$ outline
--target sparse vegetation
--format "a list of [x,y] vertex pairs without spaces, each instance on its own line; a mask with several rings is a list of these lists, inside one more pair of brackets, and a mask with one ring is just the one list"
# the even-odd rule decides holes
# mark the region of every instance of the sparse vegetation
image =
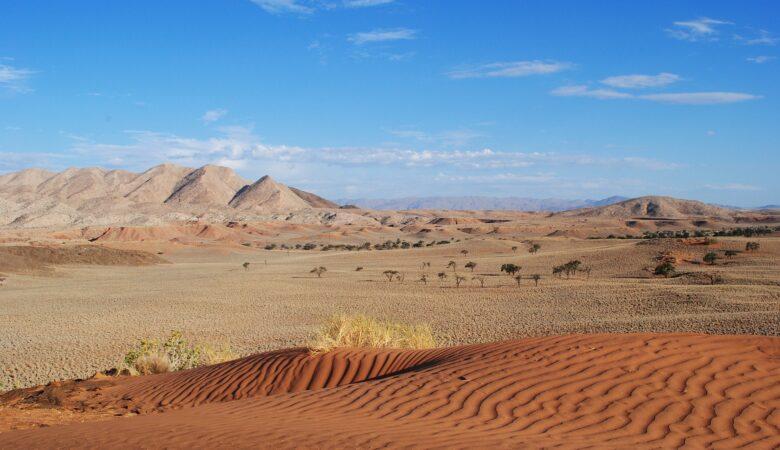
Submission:
[[674,274],[676,270],[675,265],[671,261],[667,260],[663,261],[655,267],[654,274],[663,276],[668,277]]
[[326,352],[338,347],[367,348],[384,348],[423,349],[436,347],[437,343],[429,326],[424,324],[410,325],[381,320],[363,315],[339,315],[331,318],[321,327],[309,346],[313,353]]
[[399,272],[395,270],[387,270],[382,273],[386,278],[387,276],[388,282],[391,282],[398,276]]
[[310,272],[316,274],[318,278],[321,278],[322,274],[325,274],[323,273],[327,272],[327,268],[323,266],[319,266],[312,269]]
[[577,270],[579,269],[582,262],[578,260],[572,260],[562,265],[556,266],[552,270],[553,275],[561,276],[564,273],[568,279],[572,275],[576,275]]
[[522,269],[521,268],[521,267],[515,264],[511,263],[506,263],[508,264],[502,264],[500,268],[500,271],[505,273],[508,275],[513,276]]
[[123,361],[124,369],[130,373],[143,375],[188,369],[205,365],[209,365],[231,360],[237,357],[228,346],[216,347],[212,345],[199,343],[192,343],[186,340],[180,331],[173,331],[167,339],[163,341],[155,339],[144,339],[138,342],[131,350],[126,353]]
[[716,261],[718,258],[718,256],[716,252],[709,252],[704,255],[703,260],[706,264],[714,265]]

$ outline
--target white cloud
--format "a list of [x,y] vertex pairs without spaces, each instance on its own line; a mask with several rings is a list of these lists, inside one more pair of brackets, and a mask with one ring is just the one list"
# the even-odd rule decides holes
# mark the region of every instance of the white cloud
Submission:
[[732,92],[689,92],[687,93],[674,93],[648,94],[636,97],[645,100],[667,103],[696,105],[722,104],[742,102],[761,98],[762,97],[746,93]]
[[747,62],[752,62],[758,64],[763,64],[773,60],[777,58],[773,56],[760,55],[760,56],[746,58]]
[[343,5],[347,8],[358,8],[378,6],[387,4],[395,2],[392,0],[344,0]]
[[206,123],[211,123],[219,120],[225,116],[229,112],[225,109],[218,108],[211,110],[205,112],[201,118],[202,121]]
[[351,42],[358,45],[369,43],[403,40],[411,40],[416,39],[417,30],[415,30],[404,28],[397,28],[395,29],[378,29],[366,32],[361,32],[350,35],[348,39]]
[[780,40],[780,38],[775,36],[767,30],[759,30],[759,33],[757,37],[749,38],[744,37],[739,35],[735,35],[735,39],[747,45],[766,45],[773,46],[777,44]]
[[556,73],[572,68],[573,64],[565,62],[533,60],[529,61],[497,62],[473,67],[462,68],[453,70],[447,73],[449,77],[454,79],[475,78],[512,77],[520,77],[524,76]]
[[412,168],[445,167],[473,170],[507,170],[537,166],[594,166],[639,168],[649,170],[668,170],[678,168],[679,165],[642,157],[606,157],[578,154],[565,154],[536,152],[498,151],[487,148],[472,150],[436,150],[395,147],[367,147],[307,148],[285,145],[270,145],[263,142],[248,127],[218,127],[218,136],[205,139],[188,138],[171,134],[148,131],[127,131],[130,142],[126,144],[107,144],[76,137],[68,154],[82,159],[88,157],[97,164],[121,165],[130,168],[142,169],[161,162],[170,161],[189,166],[196,166],[214,162],[239,168],[260,164],[264,167],[281,166],[294,170],[304,168],[331,166],[349,167],[356,166],[376,167],[395,166]]
[[763,189],[757,186],[739,183],[726,183],[724,184],[709,184],[705,185],[705,188],[715,190],[721,190],[744,191],[758,191]]
[[665,31],[672,37],[677,39],[691,41],[714,40],[719,33],[718,27],[722,25],[730,25],[733,23],[726,21],[702,17],[697,19],[685,21],[678,21],[673,23],[673,27]]
[[656,75],[647,75],[637,74],[613,76],[601,80],[601,83],[616,88],[643,88],[662,87],[681,80],[677,74],[663,72]]
[[550,92],[552,95],[561,96],[589,97],[599,99],[618,99],[633,98],[631,94],[621,92],[610,89],[591,89],[584,85],[571,85],[557,88]]
[[405,139],[412,139],[424,143],[458,147],[463,146],[476,139],[483,136],[481,133],[468,129],[464,129],[448,130],[439,132],[431,133],[413,129],[400,129],[396,130],[389,130],[389,133],[397,137]]
[[574,85],[572,86],[565,86],[554,89],[551,94],[557,96],[589,97],[602,100],[621,99],[634,99],[675,104],[701,105],[734,103],[758,99],[762,98],[760,96],[744,93],[734,92],[698,92],[664,93],[638,95],[607,89],[591,89],[584,85]]
[[8,65],[0,64],[0,87],[19,92],[28,92],[30,89],[26,87],[26,82],[33,73],[35,72],[28,69],[18,68]]
[[259,6],[267,12],[274,14],[294,13],[301,14],[309,14],[314,12],[314,8],[304,4],[296,0],[250,0],[255,4]]

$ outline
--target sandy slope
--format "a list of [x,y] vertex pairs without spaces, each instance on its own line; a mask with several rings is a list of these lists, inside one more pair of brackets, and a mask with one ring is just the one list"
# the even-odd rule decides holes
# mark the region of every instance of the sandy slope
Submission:
[[[377,351],[346,349],[315,357],[297,349],[257,355],[216,366],[144,378],[85,381],[61,390],[58,398],[63,407],[99,411],[135,411],[143,414],[138,417],[0,433],[1,447],[121,448],[246,447],[532,447],[655,448],[659,447],[772,448],[780,444],[780,340],[771,337],[680,335],[573,335],[421,351]],[[36,390],[25,391],[34,399]],[[15,401],[7,395],[3,403]]]

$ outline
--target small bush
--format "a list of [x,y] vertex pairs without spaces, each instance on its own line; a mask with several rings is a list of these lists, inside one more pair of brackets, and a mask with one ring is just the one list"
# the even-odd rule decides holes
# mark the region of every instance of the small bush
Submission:
[[668,277],[673,274],[676,270],[674,264],[670,261],[664,261],[655,267],[654,274],[663,276]]
[[374,348],[423,349],[436,347],[437,343],[428,325],[409,325],[385,321],[363,315],[339,315],[331,318],[322,326],[309,346],[313,353],[326,352],[339,347]]
[[711,265],[715,264],[716,260],[718,259],[718,255],[714,252],[709,252],[703,256],[703,261]]
[[188,342],[180,331],[173,331],[165,341],[160,341],[156,339],[142,339],[125,355],[123,364],[133,374],[145,374],[162,373],[181,370],[228,361],[237,358],[228,346],[216,347],[206,344]]

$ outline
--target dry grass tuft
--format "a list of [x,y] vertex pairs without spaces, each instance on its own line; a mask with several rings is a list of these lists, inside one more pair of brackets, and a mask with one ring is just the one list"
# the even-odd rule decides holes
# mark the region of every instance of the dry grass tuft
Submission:
[[313,353],[326,352],[338,347],[379,348],[423,349],[436,347],[437,343],[429,326],[424,324],[411,325],[389,322],[366,316],[362,315],[338,315],[331,318],[321,327],[313,341],[309,346]]
[[139,357],[135,360],[132,367],[138,374],[143,375],[166,373],[171,371],[171,363],[166,354],[147,354]]
[[237,358],[236,354],[227,346],[216,347],[209,344],[188,342],[181,332],[173,331],[165,341],[160,341],[156,339],[144,339],[138,342],[124,357],[124,366],[132,374],[147,375],[181,370],[224,362]]

